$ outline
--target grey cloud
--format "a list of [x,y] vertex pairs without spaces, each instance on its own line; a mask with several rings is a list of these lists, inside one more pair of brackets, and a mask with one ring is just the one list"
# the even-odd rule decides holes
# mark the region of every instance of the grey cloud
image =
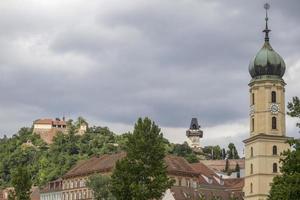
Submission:
[[[102,121],[131,124],[140,116],[149,116],[162,126],[177,127],[185,127],[192,116],[199,116],[202,126],[211,126],[231,122],[248,117],[248,84],[250,77],[247,70],[249,62],[262,45],[263,41],[264,12],[260,1],[222,1],[197,1],[181,2],[172,0],[135,3],[131,6],[121,8],[112,6],[111,12],[104,12],[103,5],[95,3],[89,15],[78,15],[78,13],[86,13],[88,9],[71,11],[65,17],[60,10],[57,17],[46,9],[41,11],[27,7],[33,13],[23,19],[23,15],[17,14],[14,7],[2,14],[0,25],[7,28],[0,33],[0,74],[0,88],[1,94],[0,105],[7,108],[3,113],[12,113],[17,119],[19,115],[13,108],[17,106],[21,113],[27,112],[26,107],[35,107],[36,113],[20,117],[20,121],[31,121],[38,117],[53,117],[64,114],[73,116],[80,115]],[[298,47],[294,41],[300,40],[299,31],[295,28],[292,34],[287,37],[289,27],[297,25],[299,16],[294,7],[300,6],[297,0],[284,4],[280,1],[273,1],[271,14],[272,46],[286,58],[299,54]],[[7,126],[0,126],[0,133],[11,131]],[[13,120],[13,117],[5,120]]]

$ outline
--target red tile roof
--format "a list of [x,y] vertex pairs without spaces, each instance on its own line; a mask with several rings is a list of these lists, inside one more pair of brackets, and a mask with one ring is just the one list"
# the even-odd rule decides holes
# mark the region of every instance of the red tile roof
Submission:
[[244,186],[244,178],[232,178],[230,179],[224,179],[224,183],[225,187],[227,187],[233,189],[242,189]]
[[199,173],[182,157],[170,155],[167,155],[164,160],[167,166],[167,170],[169,174],[180,175],[180,174],[190,176],[199,176]]
[[[226,160],[203,160],[200,162],[202,162],[207,166],[214,170],[219,171],[223,171],[225,168],[226,164]],[[235,169],[237,163],[238,165],[239,163],[240,169],[245,169],[245,160],[243,159],[229,159],[229,168],[233,170]]]
[[[120,153],[112,154],[106,154],[99,157],[93,157],[87,160],[80,162],[73,168],[63,176],[63,178],[67,178],[69,177],[89,175],[89,174],[101,172],[111,172],[115,166],[117,160],[123,159],[126,155],[125,151]],[[183,175],[193,177],[198,177],[199,173],[194,170],[194,169],[184,158],[176,156],[168,155],[164,159],[167,166],[167,170],[169,174],[178,175]]]
[[123,159],[126,155],[126,153],[122,152],[123,153],[111,154],[106,154],[99,157],[95,156],[87,160],[83,161],[80,162],[63,176],[63,178],[65,178],[77,176],[82,176],[91,174],[99,172],[110,172],[114,168],[117,161]]
[[201,161],[197,163],[192,163],[191,165],[197,172],[202,174],[208,177],[212,177],[214,176],[218,177],[218,175],[212,170],[208,167]]
[[42,124],[57,125],[66,125],[66,121],[60,120],[54,119],[56,120],[50,119],[37,119],[39,120],[35,120],[34,123],[35,124]]
[[196,189],[194,188],[190,188],[178,186],[173,186],[171,189],[171,191],[173,195],[176,200],[184,200],[191,199],[195,200],[201,198],[199,197],[203,197],[206,199],[211,199],[215,196],[220,198],[223,200],[228,200],[232,197],[236,197],[238,200],[242,200],[243,199],[242,194],[242,192],[237,192],[227,191],[223,189],[215,189],[209,188],[211,189],[200,188]]

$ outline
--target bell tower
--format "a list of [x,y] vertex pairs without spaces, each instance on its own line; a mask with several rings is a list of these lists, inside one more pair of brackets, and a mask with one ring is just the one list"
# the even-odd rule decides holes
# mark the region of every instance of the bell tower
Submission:
[[285,86],[286,84],[282,78],[285,72],[285,63],[281,56],[273,50],[270,43],[269,32],[271,31],[268,27],[268,10],[270,6],[269,4],[265,4],[264,8],[266,9],[265,28],[265,40],[263,46],[251,62],[249,66],[249,72],[252,78],[249,84],[250,108],[250,112],[249,116],[250,120],[250,137],[243,141],[245,144],[245,182],[244,189],[245,199],[250,200],[266,200],[270,189],[270,184],[275,176],[279,174],[279,162],[281,153],[289,148],[289,146],[286,142],[289,137],[286,137],[285,112]]

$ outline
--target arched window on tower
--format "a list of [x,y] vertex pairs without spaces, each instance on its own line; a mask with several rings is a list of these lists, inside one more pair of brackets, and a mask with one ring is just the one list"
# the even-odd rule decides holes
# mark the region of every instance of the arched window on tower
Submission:
[[251,104],[254,105],[255,103],[255,95],[256,94],[252,93],[252,98],[251,96],[252,100],[251,98]]
[[253,157],[253,147],[251,147],[251,157]]
[[254,129],[255,124],[254,125],[255,121],[254,123],[254,118],[252,118],[251,121],[251,130],[253,133]]
[[272,150],[273,154],[273,155],[277,155],[277,147],[278,146],[274,145]]
[[272,103],[276,103],[276,93],[277,92],[273,91],[271,93],[271,99]]
[[273,173],[277,173],[278,171],[277,163],[273,163]]
[[272,129],[277,129],[277,121],[276,117],[272,117]]
[[253,193],[253,184],[251,182],[250,187],[250,193]]
[[196,124],[193,124],[192,126],[195,131],[197,128]]
[[253,174],[253,164],[251,164],[250,167],[250,174]]

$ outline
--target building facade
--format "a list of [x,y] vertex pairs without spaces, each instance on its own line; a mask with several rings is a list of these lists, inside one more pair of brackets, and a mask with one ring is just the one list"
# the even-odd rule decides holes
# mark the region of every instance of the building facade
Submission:
[[282,78],[285,71],[285,65],[284,61],[279,54],[275,52],[271,46],[269,39],[268,19],[267,10],[270,6],[266,3],[266,27],[264,31],[265,35],[265,41],[262,48],[251,62],[249,67],[249,71],[252,78],[249,84],[250,108],[250,137],[244,141],[245,145],[245,181],[244,192],[246,200],[266,200],[270,189],[270,184],[275,176],[279,174],[279,162],[281,152],[288,149],[289,145],[285,142],[287,141],[285,123],[285,83]]
[[[190,165],[184,158],[176,156],[169,155],[164,158],[167,168],[167,175],[175,181],[174,186],[167,190],[165,199],[170,196],[176,200],[191,199],[196,199],[200,197],[210,199],[215,196],[225,200],[235,196],[238,199],[242,199],[242,187],[244,183],[244,179],[232,180],[224,180],[207,167],[202,163],[198,163],[197,165]],[[99,157],[95,156],[85,161],[80,162],[62,177],[62,200],[69,200],[82,199],[87,200],[93,198],[93,192],[86,185],[89,176],[96,173],[107,175],[111,174],[117,161],[125,157],[126,153],[122,152],[120,153],[103,155]]]
[[62,200],[62,179],[59,179],[57,180],[49,182],[41,191],[40,194],[40,200]]

